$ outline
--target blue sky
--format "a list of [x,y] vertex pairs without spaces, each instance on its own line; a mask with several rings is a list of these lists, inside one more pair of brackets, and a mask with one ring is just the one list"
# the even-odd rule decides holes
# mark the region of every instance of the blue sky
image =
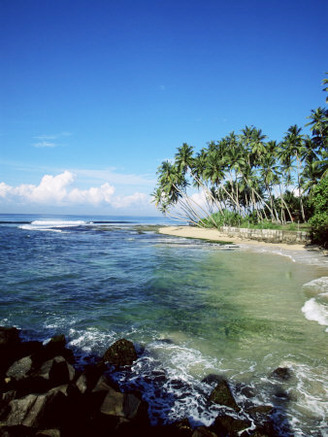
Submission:
[[280,140],[291,124],[304,125],[311,110],[325,103],[321,83],[328,68],[328,40],[327,36],[328,0],[237,0],[233,1],[207,0],[0,0],[0,40],[1,48],[0,105],[0,212],[11,213],[57,212],[62,213],[156,215],[156,209],[149,201],[156,182],[156,170],[162,161],[172,157],[184,141],[198,149],[211,140],[218,140],[232,131],[238,132],[246,125],[253,125],[263,130],[269,139]]

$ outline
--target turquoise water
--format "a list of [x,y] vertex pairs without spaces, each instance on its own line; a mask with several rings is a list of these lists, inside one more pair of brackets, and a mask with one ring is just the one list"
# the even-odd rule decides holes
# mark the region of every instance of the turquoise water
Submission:
[[[278,409],[282,435],[327,436],[328,392],[327,354],[328,326],[328,279],[312,282],[328,275],[328,261],[315,253],[303,254],[290,251],[271,253],[249,247],[236,248],[160,235],[150,225],[164,223],[163,219],[139,218],[0,216],[0,324],[19,326],[27,338],[46,339],[57,333],[65,333],[71,347],[82,357],[88,353],[102,354],[113,341],[123,337],[133,340],[141,353],[130,374],[119,375],[122,383],[136,388],[145,387],[153,420],[172,421],[186,416],[195,424],[210,424],[220,411],[219,407],[208,408],[205,400],[213,386],[200,381],[210,374],[226,375],[233,383],[235,395],[242,405],[270,403]],[[280,366],[292,368],[293,376],[289,382],[279,383],[270,377],[271,371]],[[244,394],[245,386],[253,388],[256,395],[250,400]]]

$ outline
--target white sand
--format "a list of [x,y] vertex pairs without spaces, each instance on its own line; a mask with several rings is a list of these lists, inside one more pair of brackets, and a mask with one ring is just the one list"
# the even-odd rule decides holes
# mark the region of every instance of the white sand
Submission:
[[239,246],[243,245],[252,246],[264,246],[268,248],[270,247],[274,249],[278,248],[283,249],[302,251],[306,250],[305,244],[296,244],[274,243],[265,242],[247,239],[243,239],[236,237],[232,237],[228,236],[221,232],[216,229],[207,229],[189,226],[167,226],[159,229],[159,233],[173,236],[189,238],[202,239],[214,241],[231,242]]

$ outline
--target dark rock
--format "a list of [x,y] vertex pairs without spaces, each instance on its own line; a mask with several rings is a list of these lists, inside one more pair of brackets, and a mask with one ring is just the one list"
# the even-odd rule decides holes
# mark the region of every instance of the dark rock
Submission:
[[67,362],[63,356],[57,356],[43,363],[41,367],[36,371],[35,371],[31,377],[36,378],[42,379],[49,382],[49,387],[53,387],[58,385],[65,384],[73,380],[75,375],[75,371],[74,367]]
[[100,408],[100,412],[106,415],[113,416],[130,420],[145,420],[147,417],[148,404],[132,393],[122,393],[110,388],[108,391]]
[[32,357],[37,367],[41,363],[52,358],[56,356],[62,356],[72,365],[75,361],[74,355],[71,350],[66,348],[66,339],[64,335],[58,335],[50,339],[48,343],[43,346],[42,350],[37,353]]
[[241,432],[251,426],[251,422],[246,420],[237,419],[227,415],[217,417],[211,429],[216,433],[218,437],[223,437],[227,436],[232,437],[239,436]]
[[106,369],[106,367],[102,361],[101,363],[99,363],[94,365],[90,365],[85,368],[83,372],[78,378],[76,382],[76,385],[81,393],[83,394],[87,392],[92,390],[95,386],[100,377],[104,372]]
[[33,437],[35,436],[35,432],[31,429],[24,426],[1,426],[0,429],[0,437]]
[[210,385],[214,384],[218,384],[219,383],[226,378],[223,378],[225,377],[215,374],[208,374],[204,379],[203,377],[202,382]]
[[31,357],[32,356],[26,356],[14,362],[7,371],[6,373],[6,377],[12,379],[16,381],[20,381],[20,380],[28,377],[28,373],[31,371],[33,363]]
[[18,355],[18,347],[20,343],[19,332],[16,328],[0,327],[0,376],[1,384],[5,373],[13,362],[17,359]]
[[104,375],[101,375],[92,391],[93,393],[98,392],[106,392],[114,388],[111,383],[109,379]]
[[6,347],[10,347],[18,345],[20,342],[19,331],[17,328],[11,327],[0,327],[0,350]]
[[226,406],[238,412],[240,409],[235,400],[230,389],[228,382],[225,380],[221,380],[214,389],[211,394],[208,400],[217,404]]
[[274,408],[271,406],[257,406],[250,408],[246,411],[254,421],[258,424],[262,424],[270,420],[271,420],[271,415],[273,414]]
[[61,437],[61,433],[59,429],[48,429],[46,430],[38,431],[35,435],[35,437]]
[[290,379],[292,376],[292,371],[288,368],[282,367],[280,367],[276,369],[271,373],[271,377],[273,377],[277,379],[285,381]]
[[178,436],[185,437],[192,437],[193,431],[188,419],[184,419],[174,423],[171,428],[173,432],[173,434]]
[[122,366],[131,365],[137,358],[137,354],[134,346],[132,342],[125,339],[122,339],[117,341],[112,345],[108,348],[103,357],[104,361],[117,366]]
[[217,437],[217,434],[214,433],[204,426],[198,428],[193,432],[192,437]]
[[12,400],[9,404],[10,411],[6,418],[3,421],[6,426],[24,426],[30,428],[39,428],[43,423],[48,421],[50,416],[54,413],[55,409],[53,408],[54,404],[54,400],[58,393],[47,393],[39,395],[35,394],[30,394],[22,398]]

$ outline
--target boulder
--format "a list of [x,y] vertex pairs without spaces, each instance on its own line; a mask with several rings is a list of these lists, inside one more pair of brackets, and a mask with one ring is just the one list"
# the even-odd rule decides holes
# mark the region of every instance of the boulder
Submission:
[[17,328],[13,327],[0,327],[0,350],[1,350],[7,347],[17,346],[20,342],[19,331]]
[[10,411],[6,418],[5,417],[4,424],[7,426],[17,426],[21,425],[30,428],[30,427],[37,428],[41,423],[43,419],[45,412],[47,403],[52,399],[52,395],[42,394],[43,395],[30,394],[22,398],[12,400],[9,404]]
[[227,415],[217,417],[212,427],[211,427],[218,437],[223,437],[227,436],[231,437],[235,437],[240,436],[241,432],[245,430],[251,426],[251,422],[247,420],[237,419]]
[[192,435],[192,437],[217,437],[217,434],[214,433],[204,426],[202,426],[195,429]]
[[238,412],[240,409],[235,400],[232,393],[228,383],[225,379],[222,379],[216,386],[212,392],[208,400],[217,404],[226,406]]
[[292,371],[288,368],[284,367],[280,367],[276,369],[271,373],[271,377],[273,377],[282,381],[286,381],[290,379],[292,376]]
[[90,365],[85,368],[81,375],[77,378],[76,383],[77,388],[79,389],[80,393],[84,394],[85,393],[92,390],[95,386],[101,376],[106,369],[106,365],[102,362],[94,365]]
[[49,385],[53,387],[58,385],[65,384],[73,380],[75,375],[75,371],[74,367],[67,362],[63,356],[57,356],[43,363],[39,369],[33,373],[32,377],[39,378],[44,380],[49,381]]
[[14,381],[19,381],[23,379],[28,377],[28,373],[31,371],[33,363],[32,360],[31,356],[26,356],[14,362],[7,371],[6,373],[6,377],[12,379],[16,380]]
[[47,430],[42,430],[37,432],[35,435],[35,437],[61,437],[61,433],[59,429],[45,429]]
[[121,366],[132,365],[133,361],[137,360],[137,354],[134,346],[132,342],[128,340],[124,339],[120,339],[108,348],[103,357],[103,361],[114,365],[119,367]]
[[147,411],[148,407],[147,403],[143,401],[133,393],[122,393],[111,388],[108,391],[100,408],[100,413],[111,416],[115,416],[119,418],[123,418],[129,420],[144,420],[147,416]]

